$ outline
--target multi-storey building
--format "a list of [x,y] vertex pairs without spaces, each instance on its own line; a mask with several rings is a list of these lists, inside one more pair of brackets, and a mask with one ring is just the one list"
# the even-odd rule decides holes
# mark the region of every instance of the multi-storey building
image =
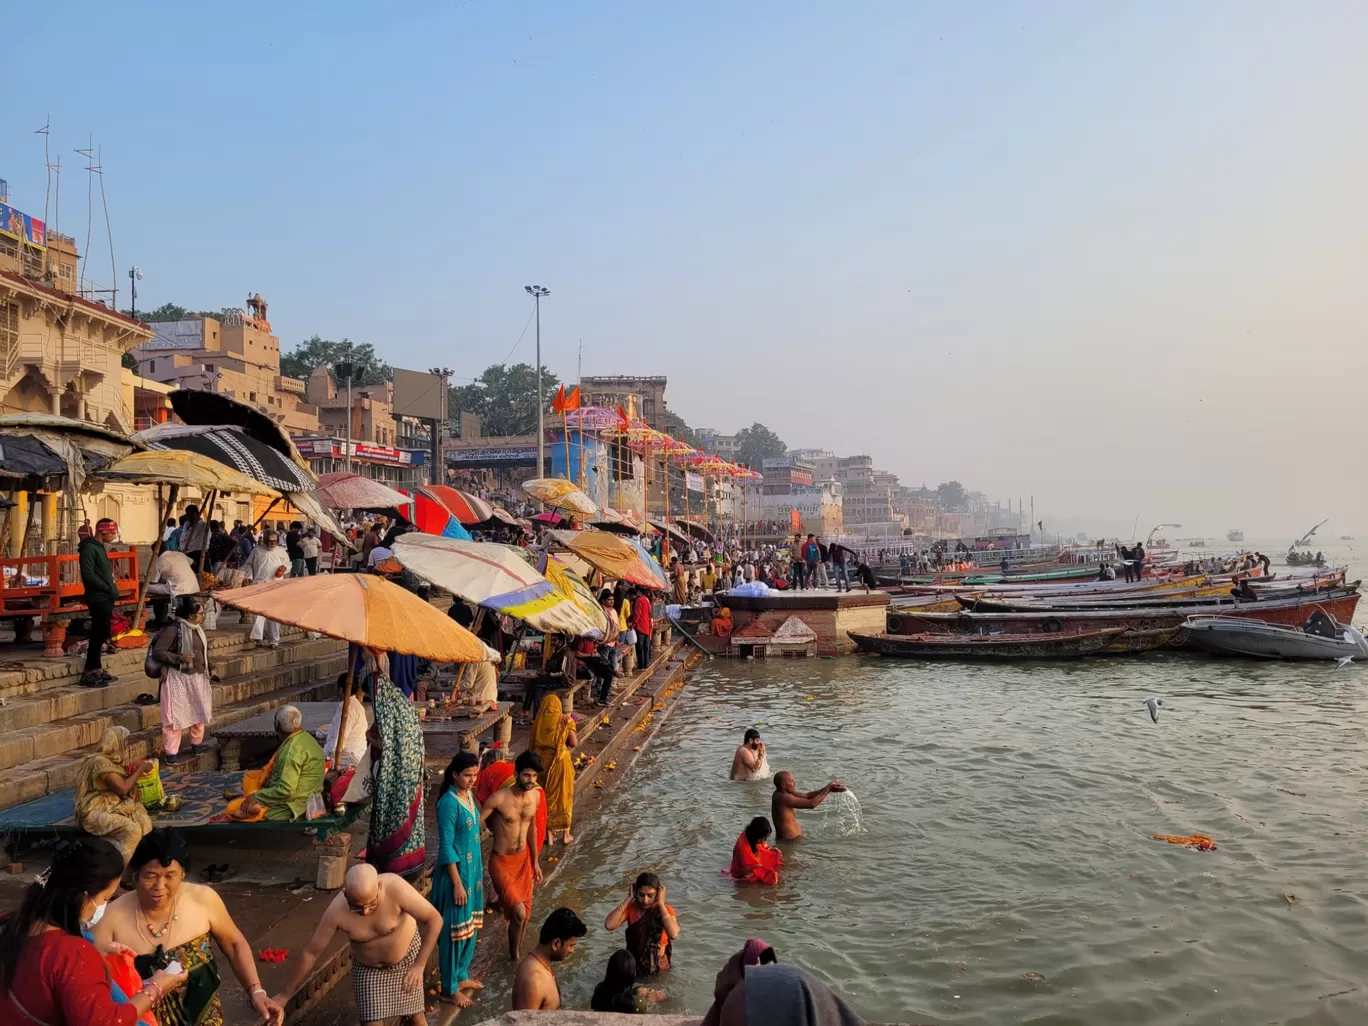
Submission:
[[316,434],[319,428],[318,409],[306,397],[306,381],[281,374],[279,339],[272,334],[265,301],[257,294],[247,298],[247,309],[225,308],[219,316],[199,316],[155,324],[155,337],[135,350],[141,376],[178,387],[218,392],[254,407],[274,420],[289,434]]

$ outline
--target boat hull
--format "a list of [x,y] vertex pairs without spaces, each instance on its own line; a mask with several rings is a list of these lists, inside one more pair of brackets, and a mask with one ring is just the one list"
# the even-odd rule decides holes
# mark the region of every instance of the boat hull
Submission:
[[1330,638],[1305,633],[1295,628],[1260,621],[1238,620],[1232,621],[1222,618],[1195,618],[1187,623],[1188,646],[1215,654],[1267,659],[1336,660],[1346,657],[1360,659],[1368,658],[1368,648],[1359,635],[1357,640],[1347,637]]
[[1128,609],[1116,608],[1081,611],[1041,611],[920,613],[914,610],[889,609],[885,628],[890,635],[931,633],[950,634],[975,634],[993,632],[1017,634],[1050,633],[1117,628],[1139,630],[1180,628],[1189,617],[1218,613],[1223,616],[1255,619],[1288,626],[1301,627],[1315,610],[1320,610],[1341,623],[1351,623],[1359,600],[1358,592],[1341,589],[1333,593],[1254,601],[1240,601],[1214,609],[1206,606],[1189,606],[1165,609]]
[[892,657],[955,660],[995,660],[1076,658],[1102,652],[1124,632],[1118,629],[1084,631],[1065,634],[988,635],[956,636],[930,634],[914,635],[867,635],[851,632],[850,636],[861,651]]

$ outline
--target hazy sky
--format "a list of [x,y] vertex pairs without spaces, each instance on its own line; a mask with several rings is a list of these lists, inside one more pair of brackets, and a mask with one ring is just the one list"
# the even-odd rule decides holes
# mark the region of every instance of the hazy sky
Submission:
[[[0,61],[0,169],[17,207],[41,215],[45,180],[38,127],[50,116],[64,173],[62,229],[85,240],[85,179],[75,150],[92,131],[102,150],[122,289],[132,262],[143,268],[140,308],[171,301],[214,310],[260,290],[285,348],[313,333],[372,342],[395,365],[447,364],[468,378],[511,354],[529,314],[523,284],[544,284],[544,361],[569,377],[582,339],[585,372],[668,374],[670,404],[693,425],[732,429],[760,419],[793,445],[868,452],[910,484],[956,478],[997,498],[1035,495],[1037,510],[1110,524],[1180,520],[1194,531],[1293,532],[1326,515],[1337,534],[1368,525],[1363,403],[1368,361],[1368,3],[925,4],[911,2],[485,3],[444,4],[26,4],[6,18],[6,38],[40,60]],[[112,277],[98,244],[91,274]],[[531,330],[511,357],[531,362]]]

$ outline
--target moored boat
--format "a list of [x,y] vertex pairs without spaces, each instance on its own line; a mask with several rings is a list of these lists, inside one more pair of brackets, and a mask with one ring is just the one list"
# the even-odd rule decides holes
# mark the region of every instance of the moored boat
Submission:
[[1075,658],[1101,652],[1126,631],[1117,627],[1113,629],[1053,633],[1017,634],[952,635],[940,634],[896,635],[891,634],[869,635],[853,632],[849,634],[861,651],[896,657],[932,659],[1048,659]]
[[1217,617],[1191,617],[1185,624],[1189,645],[1212,653],[1274,659],[1337,660],[1343,658],[1368,659],[1368,643],[1360,632],[1323,614],[1314,614],[1304,628],[1247,618]]

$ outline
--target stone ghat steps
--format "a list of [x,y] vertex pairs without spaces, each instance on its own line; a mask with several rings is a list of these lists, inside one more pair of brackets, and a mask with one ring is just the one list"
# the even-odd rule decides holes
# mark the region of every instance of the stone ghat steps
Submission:
[[[82,674],[84,655],[71,656],[52,659],[40,657],[35,654],[26,659],[0,661],[0,700],[7,704],[21,697],[68,686],[77,682]],[[216,662],[233,653],[254,648],[256,644],[248,640],[250,625],[224,621],[235,618],[236,613],[231,611],[221,616],[218,629],[208,632],[211,662]],[[145,679],[142,669],[146,654],[146,648],[119,651],[103,657],[103,667],[123,680],[137,676]],[[297,628],[281,626],[281,644],[304,635]]]
[[[81,762],[94,752],[103,731],[114,724],[129,728],[128,757],[134,760],[161,754],[160,707],[134,705],[130,700],[43,724],[0,734],[0,808],[5,808],[74,786]],[[218,657],[224,679],[213,686],[214,718],[207,731],[208,750],[195,759],[179,764],[178,769],[217,769],[218,751],[212,737],[215,726],[224,726],[292,701],[322,700],[334,694],[334,678],[345,669],[346,644],[328,639],[310,640],[301,635],[275,649],[251,649]],[[143,676],[139,664],[137,680],[116,682],[105,689],[74,689],[95,695],[108,694],[118,689],[156,693],[158,682]],[[241,671],[229,677],[232,667]]]

